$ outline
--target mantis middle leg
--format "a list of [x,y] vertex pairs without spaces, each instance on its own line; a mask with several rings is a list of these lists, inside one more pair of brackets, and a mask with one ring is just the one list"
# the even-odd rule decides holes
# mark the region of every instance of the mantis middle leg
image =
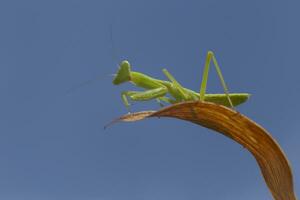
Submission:
[[186,92],[185,91],[183,87],[184,86],[181,86],[179,82],[166,70],[168,69],[164,69],[162,70],[163,72],[166,76],[172,83],[174,86],[178,91],[180,98],[186,101],[191,99],[190,95]]
[[158,100],[171,104],[172,104],[179,102],[174,99],[167,97],[159,97]]

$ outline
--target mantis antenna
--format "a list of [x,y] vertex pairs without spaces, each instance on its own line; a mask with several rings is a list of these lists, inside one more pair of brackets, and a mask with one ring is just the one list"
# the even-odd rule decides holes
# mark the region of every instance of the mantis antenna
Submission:
[[[100,80],[108,76],[112,76],[114,77],[117,75],[115,74],[110,74],[106,75],[102,75],[98,76],[95,78],[88,80],[76,85],[71,87],[71,88],[66,91],[67,94],[71,93],[82,87],[89,85],[92,83],[93,83],[98,80]],[[112,57],[113,62],[117,65],[118,65],[117,60],[117,56],[115,47],[113,37],[113,29],[112,24],[110,24],[109,29],[109,34],[111,47]]]
[[77,85],[75,85],[70,88],[66,91],[66,94],[69,94],[77,90],[78,89],[91,84],[98,80],[103,80],[101,79],[108,77],[108,76],[112,77],[110,76],[114,77],[117,75],[115,74],[110,74],[106,75],[102,75],[97,77],[96,78],[85,81]]

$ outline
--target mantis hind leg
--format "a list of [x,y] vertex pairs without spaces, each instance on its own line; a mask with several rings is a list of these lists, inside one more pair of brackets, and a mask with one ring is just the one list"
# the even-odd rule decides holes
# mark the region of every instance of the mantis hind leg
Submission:
[[165,96],[167,92],[167,88],[163,87],[159,87],[159,88],[152,89],[145,91],[139,92],[141,91],[125,91],[121,93],[122,100],[126,107],[129,108],[130,104],[129,103],[128,98],[133,101],[146,101],[159,98]]
[[231,108],[234,108],[233,104],[230,98],[228,88],[226,84],[217,61],[213,52],[212,51],[208,51],[205,64],[202,80],[201,84],[200,93],[200,101],[204,101],[205,99],[206,88],[207,86],[208,75],[210,67],[211,60],[212,60],[215,67],[225,93],[229,104]]

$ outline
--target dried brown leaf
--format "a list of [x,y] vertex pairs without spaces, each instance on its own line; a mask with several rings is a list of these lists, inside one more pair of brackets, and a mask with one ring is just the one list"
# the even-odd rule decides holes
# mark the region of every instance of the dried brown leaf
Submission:
[[157,111],[146,111],[125,115],[112,122],[114,123],[120,121],[135,121],[144,119],[150,117],[171,117],[189,121],[216,131],[232,139],[240,144],[250,151],[255,158],[260,168],[265,181],[271,192],[275,200],[297,200],[296,196],[294,192],[293,179],[292,172],[287,158],[277,142],[275,140],[265,129],[250,119],[238,112],[223,106],[206,102],[185,102],[183,103],[175,104]]

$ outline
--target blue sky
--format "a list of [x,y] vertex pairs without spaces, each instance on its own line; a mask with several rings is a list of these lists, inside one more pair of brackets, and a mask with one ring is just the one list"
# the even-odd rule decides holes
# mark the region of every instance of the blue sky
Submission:
[[[112,85],[109,75],[117,71],[116,63],[124,59],[128,59],[136,70],[164,80],[161,68],[166,68],[186,87],[199,91],[204,59],[208,50],[214,50],[231,92],[249,92],[253,97],[237,109],[266,128],[280,144],[290,160],[294,173],[296,193],[300,194],[300,134],[299,100],[300,96],[299,61],[299,2],[290,0],[284,1],[195,0],[187,1],[168,0],[164,1],[119,0],[59,1],[16,1],[1,0],[0,5],[0,95],[0,199],[13,200],[64,200],[68,199],[103,200],[147,200],[184,199],[263,200],[271,198],[254,158],[242,147],[222,135],[187,122],[170,119],[151,119],[135,123],[120,123],[104,131],[103,126],[113,119],[127,112],[120,98],[120,91],[136,89],[129,84],[118,86]],[[223,92],[216,74],[213,70],[209,77],[208,92]],[[157,102],[134,103],[131,110],[159,109]],[[67,94],[67,90],[85,81],[100,77],[99,81],[73,91]],[[112,26],[113,40],[109,35]]]

